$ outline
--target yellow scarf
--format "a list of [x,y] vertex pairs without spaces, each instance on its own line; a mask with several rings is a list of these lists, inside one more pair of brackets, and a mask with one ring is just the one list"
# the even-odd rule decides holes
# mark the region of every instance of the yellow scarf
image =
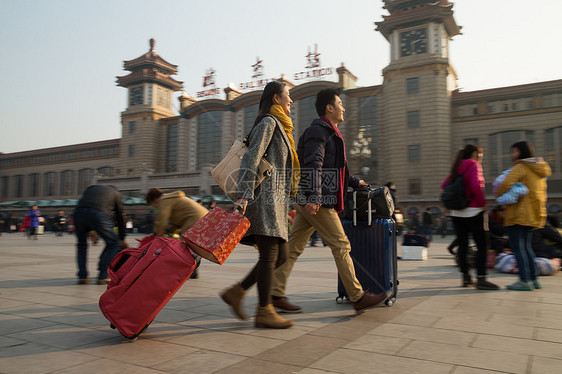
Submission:
[[294,126],[293,125],[291,118],[287,116],[280,105],[275,104],[270,107],[269,113],[275,116],[281,123],[289,140],[291,147],[293,169],[291,187],[291,195],[295,196],[298,189],[298,185],[300,177],[300,165],[298,157],[296,150],[295,143],[292,132]]

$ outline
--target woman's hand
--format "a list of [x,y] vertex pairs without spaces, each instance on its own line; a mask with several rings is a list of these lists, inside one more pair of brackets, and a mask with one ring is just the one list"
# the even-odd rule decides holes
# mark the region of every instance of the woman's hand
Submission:
[[237,208],[241,214],[245,214],[246,209],[248,202],[248,200],[244,199],[240,199],[235,202],[234,203],[234,209],[236,212]]

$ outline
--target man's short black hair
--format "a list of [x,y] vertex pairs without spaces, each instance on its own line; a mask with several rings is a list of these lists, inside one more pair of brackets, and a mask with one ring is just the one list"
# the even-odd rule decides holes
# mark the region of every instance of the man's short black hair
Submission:
[[315,104],[316,109],[317,113],[320,117],[324,116],[326,113],[326,106],[329,104],[335,105],[335,97],[340,95],[340,89],[332,88],[325,88],[318,92]]

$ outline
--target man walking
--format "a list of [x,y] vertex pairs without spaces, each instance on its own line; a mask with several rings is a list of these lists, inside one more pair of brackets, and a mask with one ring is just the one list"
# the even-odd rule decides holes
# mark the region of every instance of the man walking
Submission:
[[423,218],[422,235],[426,236],[429,241],[432,241],[433,237],[432,236],[433,230],[432,223],[433,225],[432,218],[431,208],[427,207],[423,214]]
[[[87,264],[87,240],[89,231],[94,231],[105,241],[106,245],[100,256],[98,268],[99,272],[97,284],[106,284],[109,282],[107,270],[110,263],[118,251],[120,246],[124,248],[128,246],[125,240],[125,225],[123,215],[122,198],[119,192],[113,186],[99,185],[91,185],[84,192],[74,212],[74,218],[75,232],[78,240],[77,245],[78,284],[88,284],[90,281],[88,277]],[[118,234],[115,233],[114,226],[117,225],[118,230]]]
[[355,187],[368,186],[365,182],[349,175],[347,167],[344,142],[338,127],[343,120],[344,109],[338,90],[329,88],[319,91],[316,100],[316,110],[320,118],[314,120],[300,137],[297,151],[301,167],[301,176],[295,209],[296,214],[289,240],[289,255],[285,263],[275,270],[272,290],[273,304],[280,312],[299,313],[303,310],[300,307],[289,302],[285,294],[286,283],[296,260],[303,251],[312,233],[316,230],[331,249],[342,282],[355,310],[359,312],[381,303],[386,297],[384,293],[375,294],[364,291],[355,274],[353,262],[350,256],[351,245],[345,233],[338,214],[344,207],[344,195],[348,185]]

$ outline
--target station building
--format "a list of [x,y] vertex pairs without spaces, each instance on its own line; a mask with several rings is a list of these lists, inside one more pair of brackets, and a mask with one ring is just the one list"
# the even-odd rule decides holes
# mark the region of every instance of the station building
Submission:
[[[562,211],[562,80],[557,80],[461,93],[457,87],[457,75],[450,60],[448,42],[461,32],[453,16],[453,4],[445,0],[384,0],[387,15],[375,25],[389,43],[390,63],[382,70],[383,84],[358,88],[357,79],[343,64],[336,69],[337,80],[318,79],[301,84],[284,75],[278,78],[289,85],[294,103],[292,113],[296,139],[316,116],[314,105],[316,92],[325,87],[339,88],[346,109],[345,122],[340,128],[345,140],[350,171],[371,184],[380,185],[392,180],[397,187],[401,208],[408,213],[420,212],[430,206],[436,215],[444,210],[439,198],[441,181],[447,176],[456,151],[469,142],[484,147],[483,171],[487,182],[486,193],[490,205],[494,205],[491,183],[502,171],[510,167],[509,146],[519,139],[529,139],[538,153],[550,163],[553,173],[548,182],[548,210],[554,213]],[[126,196],[142,196],[148,188],[157,187],[167,190],[183,189],[188,195],[221,194],[209,171],[223,158],[235,139],[242,139],[249,131],[256,117],[261,89],[245,92],[235,87],[224,88],[224,99],[196,99],[183,94],[180,98],[180,114],[172,110],[172,93],[182,90],[183,84],[173,78],[178,68],[156,53],[152,39],[150,50],[138,58],[124,62],[125,75],[117,77],[117,84],[127,90],[128,106],[121,114],[122,137],[117,139],[6,154],[0,154],[0,195],[3,201],[69,199],[77,199],[88,185],[95,183],[113,184]]]

